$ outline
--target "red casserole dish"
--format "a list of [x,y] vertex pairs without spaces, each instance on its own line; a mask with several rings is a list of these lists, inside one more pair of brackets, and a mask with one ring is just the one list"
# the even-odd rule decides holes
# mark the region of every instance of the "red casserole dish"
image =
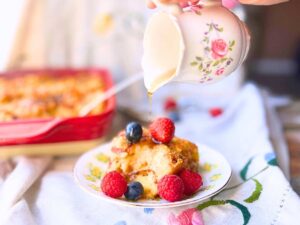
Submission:
[[[114,96],[106,101],[105,108],[101,114],[82,117],[67,118],[61,119],[56,118],[50,119],[39,119],[19,120],[8,122],[0,122],[0,146],[31,144],[39,144],[78,141],[98,139],[105,135],[105,134],[111,125],[116,105],[116,101]],[[38,76],[42,74],[46,74],[50,76],[75,76],[82,73],[91,74],[91,73],[101,77],[105,85],[104,90],[105,91],[111,88],[113,84],[112,78],[108,70],[102,69],[49,69],[45,70],[33,70],[8,72],[0,74],[0,76],[25,76],[29,74]]]

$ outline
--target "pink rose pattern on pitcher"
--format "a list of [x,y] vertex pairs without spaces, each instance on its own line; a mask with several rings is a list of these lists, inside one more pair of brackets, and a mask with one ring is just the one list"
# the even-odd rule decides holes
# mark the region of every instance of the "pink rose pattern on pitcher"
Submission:
[[228,51],[228,46],[226,42],[222,39],[217,39],[213,41],[212,40],[211,48],[212,52],[212,56],[214,59],[218,59],[222,58],[227,55]]
[[[234,39],[228,42],[220,37],[224,29],[215,23],[211,23],[207,24],[208,28],[208,31],[204,33],[204,37],[201,42],[204,46],[204,50],[205,56],[201,57],[202,56],[196,56],[194,60],[190,63],[193,68],[194,66],[197,70],[204,77],[200,81],[200,83],[205,83],[203,82],[212,80],[211,75],[219,76],[223,75],[226,68],[233,62],[233,58],[228,56],[228,53],[232,51],[236,43]],[[218,38],[211,38],[213,32],[216,32]]]
[[217,70],[215,74],[218,75],[218,76],[223,74],[225,69],[223,68],[221,68]]

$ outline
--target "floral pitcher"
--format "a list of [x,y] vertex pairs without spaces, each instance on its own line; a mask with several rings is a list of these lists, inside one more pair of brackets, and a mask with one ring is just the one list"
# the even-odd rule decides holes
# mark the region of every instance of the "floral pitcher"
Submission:
[[164,5],[158,0],[154,2],[164,10],[153,15],[150,19],[146,28],[144,39],[144,53],[142,63],[145,85],[149,92],[152,93],[160,87],[171,81],[186,82],[194,82],[202,84],[207,84],[216,82],[226,77],[239,67],[245,59],[249,50],[250,44],[250,37],[247,29],[244,23],[234,14],[223,6],[221,0],[202,0],[195,4],[191,3],[182,8],[176,5]]

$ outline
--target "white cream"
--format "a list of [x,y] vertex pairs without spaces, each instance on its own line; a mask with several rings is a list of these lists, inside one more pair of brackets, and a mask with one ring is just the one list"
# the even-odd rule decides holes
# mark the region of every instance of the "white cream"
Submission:
[[176,21],[176,18],[166,13],[162,12],[154,15],[150,20],[147,27],[145,32],[144,47],[144,53],[142,61],[142,65],[144,72],[144,79],[145,85],[149,93],[153,93],[159,88],[167,83],[172,80],[172,78],[176,76],[179,70],[183,56],[184,52],[184,47],[182,35],[179,27]]

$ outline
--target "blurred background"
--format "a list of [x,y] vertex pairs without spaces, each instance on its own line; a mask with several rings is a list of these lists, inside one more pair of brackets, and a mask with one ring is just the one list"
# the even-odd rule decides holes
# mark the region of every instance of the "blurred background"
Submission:
[[[12,0],[8,1],[0,0],[0,41],[0,70],[4,71],[31,68],[60,68],[105,67],[111,71],[116,82],[141,71],[140,60],[141,62],[143,32],[151,10],[147,9],[143,0],[39,0]],[[291,0],[289,3],[265,7],[238,5],[234,10],[241,19],[245,20],[249,27],[252,35],[252,47],[248,58],[244,65],[232,76],[217,84],[197,90],[202,97],[206,99],[222,95],[225,99],[221,105],[229,101],[238,91],[245,80],[255,82],[271,95],[272,105],[275,106],[283,126],[284,136],[288,144],[291,161],[291,170],[294,186],[300,188],[300,120],[300,71],[300,0]],[[145,91],[142,82],[130,88],[125,95],[119,96],[119,107],[132,108],[131,104],[145,101]],[[208,107],[217,103],[209,101]]]
[[299,12],[300,6],[300,2],[296,0],[292,0],[290,3],[265,7],[261,7],[249,6],[245,7],[247,15],[247,23],[250,28],[252,35],[252,48],[246,65],[248,69],[249,79],[256,81],[260,84],[270,88],[275,94],[285,94],[298,98],[300,94],[299,84],[300,80],[300,28],[299,24],[300,18]]
[[[143,0],[127,0],[122,2],[115,0],[108,1],[102,0],[66,0],[62,3],[58,0],[44,0],[40,1],[28,0],[14,0],[7,2],[2,0],[0,27],[1,31],[0,56],[0,69],[32,68],[41,67],[71,67],[104,66],[113,70],[115,76],[121,76],[134,73],[140,70],[140,57],[142,53],[142,47],[141,42],[146,21],[151,12],[146,8]],[[296,98],[300,96],[298,84],[300,69],[299,63],[300,59],[300,28],[299,24],[300,18],[299,12],[300,2],[296,0],[292,0],[287,4],[283,4],[265,7],[249,6],[238,6],[235,10],[242,19],[246,20],[252,35],[252,47],[246,63],[247,73],[247,78],[270,88],[274,93],[291,95]]]
[[273,96],[277,96],[279,101],[276,109],[279,114],[284,129],[284,133],[288,146],[290,154],[292,183],[298,187],[298,194],[300,190],[299,188],[300,154],[300,131],[299,127],[300,117],[300,105],[299,101],[300,93],[300,25],[299,27],[300,16],[299,12],[300,8],[300,1],[292,0],[290,3],[266,7],[258,7],[250,6],[244,7],[247,14],[247,23],[252,33],[252,46],[250,54],[246,63],[247,71],[247,78],[266,88],[271,92]]

